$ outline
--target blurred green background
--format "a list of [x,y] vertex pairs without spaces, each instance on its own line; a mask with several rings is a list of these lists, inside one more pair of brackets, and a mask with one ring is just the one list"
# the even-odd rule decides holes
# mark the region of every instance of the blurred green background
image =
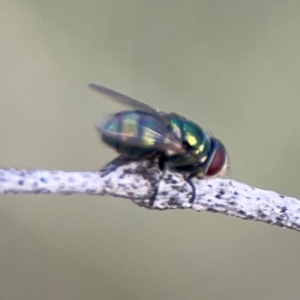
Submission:
[[[197,122],[220,138],[228,148],[231,160],[230,177],[258,187],[273,190],[300,198],[299,172],[300,38],[299,1],[253,0],[173,1],[141,0],[80,1],[52,0],[0,0],[0,166],[4,167],[85,170],[98,169],[117,155],[101,143],[93,126],[103,115],[122,108],[87,89],[89,81],[102,84],[168,111],[175,111]],[[189,210],[160,212],[142,209],[123,199],[79,195],[71,196],[1,195],[0,203],[0,299],[54,299],[231,299],[300,299],[300,233],[264,224],[211,213],[197,213]]]

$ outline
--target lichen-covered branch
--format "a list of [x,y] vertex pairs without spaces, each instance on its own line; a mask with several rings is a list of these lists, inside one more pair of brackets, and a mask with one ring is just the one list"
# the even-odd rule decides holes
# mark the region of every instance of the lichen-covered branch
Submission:
[[193,192],[189,183],[185,181],[182,175],[167,170],[160,181],[162,173],[155,164],[149,161],[135,162],[121,164],[114,161],[100,171],[80,172],[49,171],[43,170],[28,170],[0,169],[0,193],[4,194],[13,193],[52,194],[56,193],[65,194],[73,194],[78,193],[94,195],[108,195],[127,198],[141,206],[149,208],[149,203],[159,181],[159,187],[152,209],[162,209],[189,208],[198,211],[205,211],[216,212],[251,220],[261,221],[296,230],[300,230],[300,200],[278,194],[272,191],[261,190],[229,179],[219,179],[201,180],[195,178],[193,182],[196,189],[196,196],[193,205],[189,201]]

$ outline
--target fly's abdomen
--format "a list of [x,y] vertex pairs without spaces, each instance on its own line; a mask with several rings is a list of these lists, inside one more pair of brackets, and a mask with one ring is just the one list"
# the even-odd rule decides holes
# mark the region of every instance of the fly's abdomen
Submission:
[[166,125],[160,117],[143,111],[133,110],[135,111],[125,111],[109,116],[102,126],[98,128],[102,135],[102,138],[105,143],[122,154],[131,157],[141,157],[158,151],[162,151],[159,146],[163,144],[165,146],[165,137],[169,134],[169,130]]

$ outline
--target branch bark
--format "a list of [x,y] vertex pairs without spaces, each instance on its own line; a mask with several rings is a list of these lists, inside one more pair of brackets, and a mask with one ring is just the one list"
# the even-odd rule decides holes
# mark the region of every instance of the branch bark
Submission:
[[146,161],[125,163],[115,160],[99,171],[75,172],[36,170],[0,169],[0,193],[5,194],[13,193],[52,194],[60,193],[65,195],[70,194],[108,195],[130,199],[136,204],[148,208],[150,200],[159,182],[158,192],[152,209],[182,209],[187,208],[199,211],[206,211],[220,213],[250,220],[260,221],[300,231],[300,200],[270,191],[260,189],[229,179],[217,179],[203,180],[195,178],[193,182],[196,190],[196,196],[193,204],[188,202],[192,194],[192,189],[189,183],[185,181],[181,174],[173,172],[167,170],[161,180],[161,172],[154,162]]

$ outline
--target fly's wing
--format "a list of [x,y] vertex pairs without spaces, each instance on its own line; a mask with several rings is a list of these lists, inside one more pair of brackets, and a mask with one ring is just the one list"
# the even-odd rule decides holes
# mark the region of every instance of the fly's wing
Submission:
[[124,104],[133,108],[154,114],[164,115],[165,113],[153,107],[130,97],[122,94],[106,87],[96,84],[91,83],[90,85],[89,83],[89,87],[95,91],[107,96],[113,100],[118,102],[119,103]]
[[[115,122],[116,115],[111,115],[105,120],[101,123],[96,125],[97,130],[101,133],[104,140],[110,138],[125,145],[139,148],[150,149],[167,152],[173,154],[182,154],[186,152],[186,150],[180,140],[171,132],[168,129],[163,122],[155,122],[151,123],[151,129],[149,126],[141,124],[135,119],[130,119],[130,122],[123,126],[122,130],[119,129]],[[160,121],[159,117],[157,121]]]

